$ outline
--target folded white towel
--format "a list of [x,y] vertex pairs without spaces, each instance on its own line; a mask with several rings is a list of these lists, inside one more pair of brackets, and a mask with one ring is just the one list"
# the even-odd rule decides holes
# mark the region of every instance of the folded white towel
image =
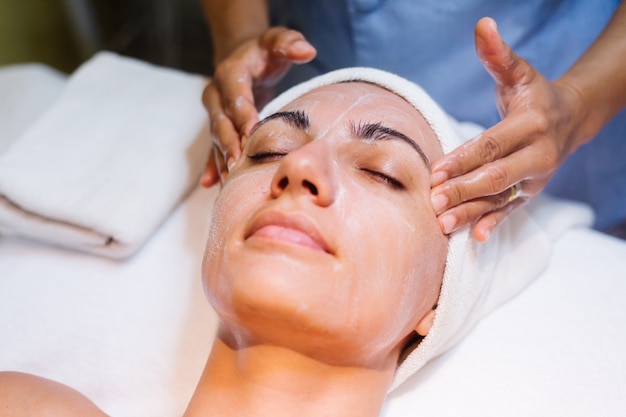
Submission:
[[7,66],[0,68],[0,154],[26,130],[36,120],[42,115],[57,98],[65,85],[66,75],[46,65],[33,63],[34,64],[19,64]]
[[[465,227],[455,232],[450,236],[445,270],[435,320],[429,333],[420,344],[409,349],[398,367],[391,389],[395,388],[431,360],[444,352],[466,334],[480,318],[518,293],[537,277],[548,264],[552,251],[553,242],[560,232],[576,224],[588,225],[591,220],[589,208],[581,207],[564,214],[560,221],[561,225],[548,232],[544,224],[550,224],[555,215],[548,210],[533,210],[517,209],[491,236],[488,243],[479,244],[470,237],[469,228]],[[376,84],[397,94],[413,105],[424,117],[436,135],[444,153],[448,153],[463,142],[481,131],[478,126],[467,123],[459,123],[445,113],[418,85],[388,72],[370,68],[346,68],[319,76],[289,89],[269,103],[260,114],[261,118],[271,115],[298,97],[321,86],[348,81],[363,81]]]
[[201,93],[207,81],[202,77],[154,66],[146,63],[105,52],[95,56],[70,76],[58,100],[17,140],[0,157],[0,233],[19,235],[83,251],[115,258],[128,256],[138,249],[198,180],[210,145],[207,117],[201,103]]

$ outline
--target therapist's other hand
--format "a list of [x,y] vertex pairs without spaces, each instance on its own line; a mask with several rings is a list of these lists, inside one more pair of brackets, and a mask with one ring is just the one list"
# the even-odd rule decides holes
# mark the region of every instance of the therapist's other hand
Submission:
[[[495,21],[489,18],[482,18],[476,26],[475,35],[477,55],[495,81],[496,102],[503,120],[432,164],[432,183],[431,198],[443,232],[449,233],[469,223],[473,223],[473,236],[478,241],[486,241],[491,233],[510,213],[542,190],[564,160],[574,149],[572,137],[577,126],[575,116],[578,104],[578,95],[569,87],[550,82],[527,62],[515,54],[499,35]],[[520,184],[516,193],[515,184]]]
[[214,145],[203,175],[200,182],[203,186],[208,187],[216,183],[228,170],[241,155],[242,140],[249,134],[250,130],[258,120],[258,109],[265,105],[273,96],[273,88],[289,69],[292,63],[304,63],[314,59],[317,50],[299,32],[282,27],[273,27],[264,32],[261,36],[243,43],[228,56],[217,64],[213,78],[204,91],[202,101],[209,115],[212,139]]

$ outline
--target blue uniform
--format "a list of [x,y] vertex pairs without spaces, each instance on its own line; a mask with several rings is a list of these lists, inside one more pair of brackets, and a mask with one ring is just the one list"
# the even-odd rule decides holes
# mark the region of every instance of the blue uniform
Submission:
[[[301,31],[317,49],[318,55],[312,63],[293,67],[281,85],[281,89],[333,69],[350,66],[370,66],[394,72],[419,84],[456,119],[473,121],[484,126],[491,126],[501,120],[494,103],[494,82],[476,57],[473,33],[475,24],[481,17],[490,16],[496,19],[501,36],[518,53],[550,80],[561,76],[591,44],[608,22],[620,0],[522,0],[516,1],[478,0],[272,0],[272,21]],[[582,147],[568,159],[548,186],[548,191],[558,196],[587,202],[593,206],[597,214],[596,227],[605,228],[626,218],[626,111],[622,111],[590,144]]]

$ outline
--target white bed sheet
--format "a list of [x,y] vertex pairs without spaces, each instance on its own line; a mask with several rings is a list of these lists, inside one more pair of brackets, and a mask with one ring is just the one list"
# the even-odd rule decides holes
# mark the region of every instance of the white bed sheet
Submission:
[[[218,321],[205,300],[200,283],[200,261],[212,202],[217,190],[196,189],[138,254],[122,263],[14,238],[0,239],[0,369],[25,371],[59,380],[84,392],[110,415],[159,417],[181,415],[204,365]],[[587,229],[573,229],[558,239],[550,266],[530,288],[483,320],[460,344],[430,364],[391,395],[383,411],[384,417],[423,416],[626,416],[626,256],[626,243]]]

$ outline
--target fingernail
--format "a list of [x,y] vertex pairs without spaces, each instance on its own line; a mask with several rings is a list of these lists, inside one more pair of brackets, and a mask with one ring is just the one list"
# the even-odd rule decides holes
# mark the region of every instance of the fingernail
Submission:
[[298,53],[306,52],[310,47],[309,43],[305,41],[300,39],[301,40],[297,40],[291,44],[291,45],[293,52]]
[[438,214],[443,211],[443,210],[447,205],[449,200],[445,194],[432,194],[431,197],[431,201],[433,208],[437,214]]
[[234,167],[236,162],[234,158],[232,156],[228,158],[227,163],[227,169],[229,173],[233,168]]
[[446,171],[437,171],[431,174],[431,187],[434,186],[438,185],[442,183],[448,179],[448,175]]
[[451,215],[446,215],[440,218],[440,223],[442,226],[444,234],[449,234],[453,231],[455,226],[456,226],[457,221],[455,216]]

